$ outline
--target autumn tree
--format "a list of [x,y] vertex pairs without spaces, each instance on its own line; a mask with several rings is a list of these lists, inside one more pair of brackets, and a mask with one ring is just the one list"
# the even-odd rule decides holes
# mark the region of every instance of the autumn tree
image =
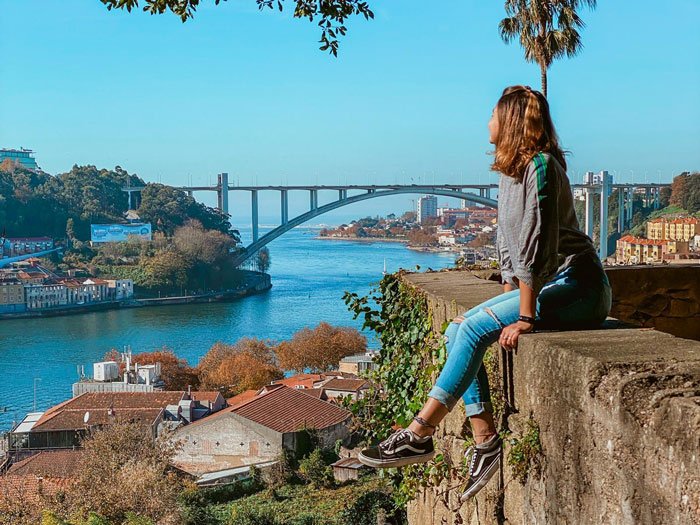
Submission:
[[685,172],[673,178],[671,189],[671,193],[669,201],[671,205],[675,205],[691,213],[694,213],[700,210],[700,172],[689,173]]
[[217,390],[226,396],[232,396],[249,389],[258,389],[274,380],[284,377],[283,372],[277,365],[273,348],[269,342],[255,338],[242,338],[233,345],[228,345],[221,343],[216,343],[201,360],[198,366],[201,389],[212,390]]
[[93,512],[113,523],[123,523],[129,514],[151,520],[155,523],[166,525],[182,523],[176,499],[183,488],[183,481],[171,470],[170,463],[179,446],[165,435],[154,439],[149,427],[142,424],[124,421],[116,421],[112,425],[100,430],[93,431],[83,442],[83,452],[79,465],[75,482],[68,490],[64,515],[86,514]]
[[334,327],[325,322],[321,322],[314,329],[304,328],[296,332],[291,340],[280,343],[275,350],[281,369],[302,372],[309,370],[313,372],[322,372],[337,368],[340,360],[345,357],[366,351],[367,343],[366,337],[352,327]]

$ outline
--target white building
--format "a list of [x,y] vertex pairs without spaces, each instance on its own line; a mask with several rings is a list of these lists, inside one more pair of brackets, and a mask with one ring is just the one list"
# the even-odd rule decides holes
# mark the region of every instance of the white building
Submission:
[[417,204],[417,219],[419,223],[422,223],[425,219],[430,218],[437,217],[437,196],[432,196],[427,195],[419,198]]
[[114,300],[123,300],[132,298],[134,294],[133,281],[130,279],[117,279],[115,280],[107,280],[109,296]]
[[28,284],[24,286],[25,290],[26,309],[31,310],[62,306],[67,305],[67,290],[65,285],[61,284]]

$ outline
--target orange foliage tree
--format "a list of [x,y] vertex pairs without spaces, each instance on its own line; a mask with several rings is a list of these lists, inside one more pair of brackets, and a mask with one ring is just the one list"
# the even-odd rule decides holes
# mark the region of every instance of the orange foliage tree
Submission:
[[242,338],[233,345],[228,345],[221,343],[216,343],[202,359],[198,366],[199,376],[201,383],[200,388],[219,391],[226,396],[235,395],[246,390],[260,388],[274,380],[284,377],[283,371],[277,366],[273,349],[269,342],[254,338]]
[[325,322],[321,323],[313,329],[305,328],[296,332],[291,340],[280,343],[275,350],[281,369],[302,372],[308,369],[312,372],[322,372],[337,368],[340,360],[344,357],[366,351],[367,343],[366,337],[354,328],[346,327],[334,327]]
[[[188,386],[197,389],[199,385],[199,379],[197,369],[190,366],[186,360],[176,356],[172,350],[164,346],[160,349],[149,352],[140,353],[132,356],[132,362],[141,365],[161,364],[161,378],[165,385],[165,390],[187,390]],[[120,362],[120,354],[117,350],[113,349],[105,355],[104,359],[115,361],[120,364],[120,369],[123,373],[124,364]]]

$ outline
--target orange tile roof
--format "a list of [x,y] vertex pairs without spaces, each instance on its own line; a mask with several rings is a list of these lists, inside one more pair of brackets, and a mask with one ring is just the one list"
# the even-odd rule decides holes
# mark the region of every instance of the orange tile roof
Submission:
[[185,396],[185,391],[165,391],[161,392],[121,392],[99,393],[85,393],[64,402],[51,408],[45,412],[30,431],[69,430],[85,427],[84,418],[86,412],[90,412],[89,425],[110,423],[109,409],[113,409],[114,416],[118,419],[133,419],[152,424],[164,408],[168,405],[177,405]]
[[326,377],[322,374],[298,374],[282,379],[273,381],[272,384],[280,384],[285,385],[290,387],[303,386],[306,388],[314,388],[314,383],[322,380]]
[[328,398],[323,387],[313,388],[296,389],[300,392],[304,394],[309,395],[318,399],[327,400]]
[[7,473],[9,475],[23,476],[24,475],[34,475],[44,477],[69,478],[73,476],[78,467],[79,461],[82,455],[82,450],[58,450],[54,451],[43,451],[22,460],[11,465]]
[[318,399],[293,388],[283,387],[269,391],[246,402],[230,410],[238,415],[281,433],[294,432],[304,427],[309,428],[322,429],[343,422],[351,416],[350,412],[336,405]]
[[223,398],[220,392],[216,391],[193,391],[190,396],[193,401],[204,401],[215,402],[221,396],[222,400]]
[[226,400],[229,406],[234,407],[239,405],[251,399],[257,395],[258,391],[259,390],[253,389],[247,390]]
[[323,384],[323,388],[331,390],[356,391],[363,387],[367,386],[367,382],[361,379],[347,379],[335,378]]

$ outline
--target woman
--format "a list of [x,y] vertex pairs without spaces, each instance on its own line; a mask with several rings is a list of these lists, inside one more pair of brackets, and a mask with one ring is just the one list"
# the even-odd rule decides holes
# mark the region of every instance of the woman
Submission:
[[535,328],[564,329],[598,328],[608,315],[611,305],[611,288],[591,238],[579,229],[566,170],[566,163],[550,116],[548,102],[541,93],[526,86],[513,86],[505,89],[494,110],[489,124],[490,142],[496,146],[492,170],[500,172],[497,243],[504,292],[455,318],[445,332],[448,358],[423,407],[408,428],[398,430],[376,446],[365,449],[359,455],[360,462],[377,468],[396,467],[430,460],[434,454],[432,435],[436,427],[462,397],[476,444],[467,453],[472,452],[469,468],[470,476],[461,499],[465,501],[479,491],[498,469],[502,455],[502,442],[494,424],[487,377],[482,361],[486,349],[497,340],[507,350],[515,349],[520,334],[532,332]]

